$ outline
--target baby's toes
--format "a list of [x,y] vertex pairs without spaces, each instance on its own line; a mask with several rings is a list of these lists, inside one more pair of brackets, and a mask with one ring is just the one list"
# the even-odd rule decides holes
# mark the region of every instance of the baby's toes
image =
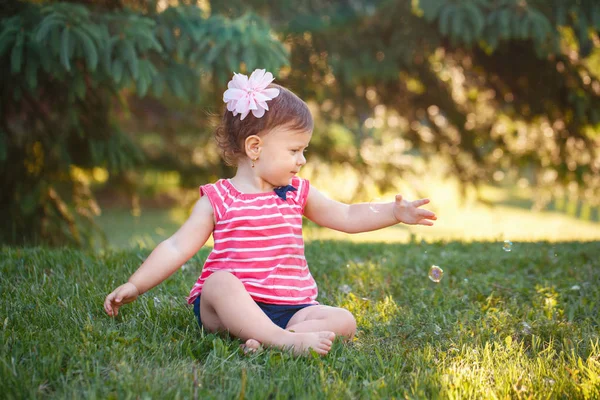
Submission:
[[261,347],[261,343],[254,339],[248,339],[244,344],[240,345],[240,346],[244,352],[245,353],[252,353],[258,351]]
[[335,333],[330,331],[321,331],[323,332],[319,332],[319,337],[326,340],[333,341],[335,338]]

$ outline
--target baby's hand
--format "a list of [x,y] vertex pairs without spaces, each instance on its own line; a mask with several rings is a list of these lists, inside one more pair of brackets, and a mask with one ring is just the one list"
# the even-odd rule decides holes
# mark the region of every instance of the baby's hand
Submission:
[[111,293],[106,297],[104,304],[104,308],[107,314],[114,317],[118,314],[118,309],[124,304],[131,303],[139,296],[139,292],[136,286],[131,283],[127,282],[117,288]]
[[433,224],[433,220],[437,220],[436,214],[431,211],[418,208],[429,203],[430,199],[423,199],[412,201],[403,200],[402,195],[398,194],[395,198],[395,203],[393,209],[394,217],[400,222],[407,224],[416,224],[432,226]]

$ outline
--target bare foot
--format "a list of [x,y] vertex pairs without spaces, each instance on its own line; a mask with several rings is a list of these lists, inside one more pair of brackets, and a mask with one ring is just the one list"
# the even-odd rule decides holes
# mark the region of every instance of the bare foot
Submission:
[[325,355],[331,350],[332,343],[335,338],[335,333],[328,331],[322,331],[320,332],[297,333],[291,332],[282,336],[278,344],[277,342],[278,347],[291,348],[294,354],[299,355],[304,355],[309,353],[311,348],[313,350],[318,354]]
[[240,345],[240,346],[244,352],[244,353],[248,354],[249,353],[253,353],[257,351],[261,348],[261,343],[254,339],[248,339],[245,343],[245,344]]

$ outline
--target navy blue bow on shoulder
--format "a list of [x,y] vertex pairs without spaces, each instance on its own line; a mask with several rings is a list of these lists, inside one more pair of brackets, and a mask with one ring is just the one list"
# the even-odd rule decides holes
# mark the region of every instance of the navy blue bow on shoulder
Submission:
[[283,186],[274,188],[274,192],[283,200],[285,201],[286,199],[286,193],[289,191],[296,191],[297,189],[291,185],[286,185],[288,186]]

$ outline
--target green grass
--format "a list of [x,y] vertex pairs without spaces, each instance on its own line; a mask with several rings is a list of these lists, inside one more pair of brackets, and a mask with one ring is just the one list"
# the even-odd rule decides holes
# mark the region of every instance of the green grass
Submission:
[[[101,305],[106,294],[128,277],[148,254],[148,249],[89,253],[66,249],[60,250],[2,248],[0,260],[0,392],[3,398],[238,398],[261,399],[316,398],[600,398],[600,242],[574,243],[514,243],[511,253],[503,251],[501,243],[432,243],[384,244],[313,241],[306,246],[307,258],[320,288],[321,303],[350,308],[360,325],[356,340],[349,344],[336,343],[329,356],[297,358],[273,349],[245,357],[238,348],[239,342],[200,331],[184,299],[198,275],[209,249],[203,249],[183,269],[133,303],[123,307],[115,321],[105,315]],[[446,271],[439,285],[428,280],[427,271],[433,263]]]

